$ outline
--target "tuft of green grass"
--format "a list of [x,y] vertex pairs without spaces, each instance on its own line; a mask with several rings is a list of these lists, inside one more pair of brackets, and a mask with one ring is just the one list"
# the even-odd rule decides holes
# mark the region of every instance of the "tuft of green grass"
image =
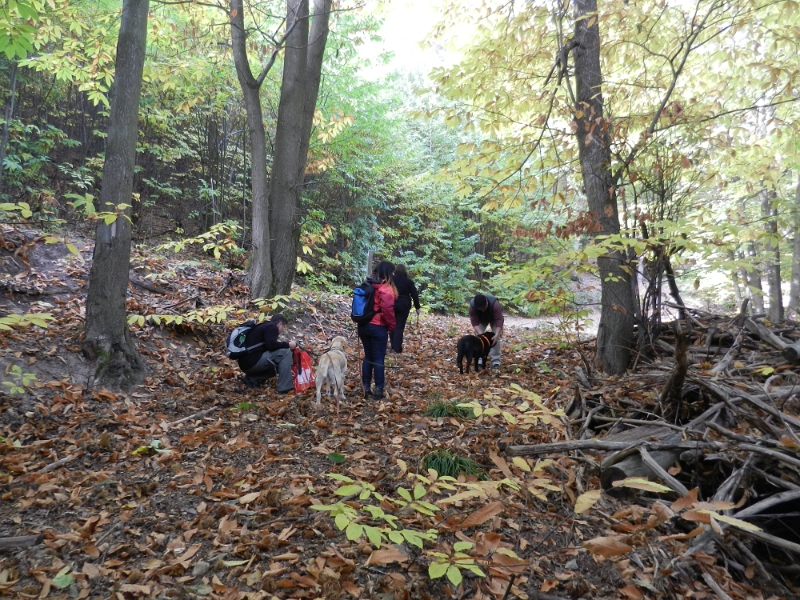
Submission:
[[256,407],[256,405],[252,403],[246,402],[239,402],[236,406],[231,409],[234,410],[243,410],[243,411],[252,409]]
[[463,419],[476,418],[471,408],[460,406],[458,402],[450,400],[451,401],[444,400],[439,397],[435,397],[429,402],[423,415],[434,418],[440,418],[453,417]]
[[426,455],[422,460],[425,470],[429,469],[433,469],[441,476],[459,477],[457,475],[475,475],[481,480],[485,480],[486,476],[482,469],[472,460],[458,455],[447,449],[439,448]]

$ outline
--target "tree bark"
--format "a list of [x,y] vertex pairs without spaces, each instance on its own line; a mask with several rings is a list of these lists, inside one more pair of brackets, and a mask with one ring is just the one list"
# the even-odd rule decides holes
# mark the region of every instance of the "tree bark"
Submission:
[[793,235],[794,239],[793,245],[791,281],[789,298],[787,310],[787,314],[795,313],[796,314],[800,305],[800,177],[799,177],[796,192],[794,210]]
[[294,274],[301,222],[300,213],[300,204],[302,177],[306,160],[301,160],[299,152],[302,145],[303,121],[306,93],[306,70],[308,62],[309,0],[287,0],[287,26],[297,23],[287,40],[275,138],[273,161],[270,182],[270,214],[274,229],[272,248],[273,292],[279,294],[289,294]]
[[769,299],[769,307],[767,313],[768,320],[773,323],[778,323],[784,320],[784,312],[781,285],[780,246],[778,238],[777,209],[772,205],[777,193],[764,189],[761,194],[762,208],[762,215],[765,220],[764,225],[766,236],[765,247],[766,265]]
[[2,193],[4,181],[4,163],[7,153],[7,149],[9,138],[10,126],[14,112],[17,77],[17,62],[15,59],[10,61],[9,86],[9,94],[6,105],[2,135],[0,139],[0,193]]
[[[131,340],[126,318],[126,299],[130,259],[131,225],[128,208],[123,210],[112,223],[108,224],[101,220],[96,230],[96,237],[87,298],[84,352],[96,360],[95,383],[125,389],[140,381],[144,374],[144,364]],[[114,212],[120,204],[131,204],[138,126],[138,113],[145,56],[149,0],[124,0],[117,49],[114,85],[100,199],[100,210]]]
[[247,36],[244,26],[244,15],[243,0],[230,0],[230,23],[234,62],[245,103],[247,128],[251,143],[251,171],[252,217],[251,233],[252,241],[251,261],[249,266],[248,281],[252,297],[265,297],[269,295],[272,287],[272,278],[268,184],[266,164],[267,159],[266,135],[259,93],[262,80],[258,80],[253,76],[247,53]]
[[[575,32],[573,53],[576,84],[576,100],[575,113],[580,162],[589,210],[595,214],[599,226],[595,236],[615,235],[620,231],[616,186],[610,168],[610,146],[609,123],[603,117],[602,77],[600,65],[600,41],[596,0],[575,0]],[[609,374],[623,374],[628,367],[632,347],[635,308],[629,273],[624,269],[626,260],[622,252],[613,252],[598,258],[602,298],[595,362],[600,369]]]

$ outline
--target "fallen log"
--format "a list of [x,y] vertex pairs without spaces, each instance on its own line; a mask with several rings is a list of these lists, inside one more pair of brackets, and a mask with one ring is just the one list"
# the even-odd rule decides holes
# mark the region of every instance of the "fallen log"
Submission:
[[674,450],[661,450],[646,454],[647,458],[639,451],[642,442],[658,440],[662,442],[678,442],[682,436],[681,432],[662,426],[650,425],[627,430],[607,437],[603,441],[612,442],[622,442],[628,444],[625,449],[606,458],[601,464],[601,485],[605,490],[613,488],[613,482],[632,477],[661,478],[661,474],[675,463],[680,454]]
[[782,350],[782,354],[783,358],[789,362],[796,362],[800,356],[800,343],[796,343],[791,345],[787,346]]

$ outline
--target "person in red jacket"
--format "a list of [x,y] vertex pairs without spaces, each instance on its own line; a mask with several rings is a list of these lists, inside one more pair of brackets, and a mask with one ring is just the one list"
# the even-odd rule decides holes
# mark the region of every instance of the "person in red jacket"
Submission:
[[[394,264],[388,261],[381,261],[375,271],[374,277],[368,277],[367,281],[375,287],[374,302],[374,309],[376,314],[368,324],[358,325],[358,334],[364,349],[364,358],[362,362],[362,382],[364,390],[364,397],[382,399],[384,395],[385,377],[385,369],[384,365],[389,335],[394,331],[396,323],[394,308],[397,292],[393,282]],[[374,374],[375,384],[374,392],[371,387]]]

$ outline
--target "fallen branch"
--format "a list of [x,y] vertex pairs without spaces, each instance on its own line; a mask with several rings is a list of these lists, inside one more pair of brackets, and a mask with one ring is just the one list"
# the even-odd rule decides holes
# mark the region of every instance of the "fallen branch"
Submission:
[[562,442],[528,445],[506,445],[498,442],[500,449],[510,456],[532,456],[551,453],[556,454],[570,451],[583,450],[618,451],[634,448],[642,447],[652,451],[677,449],[684,450],[703,448],[710,448],[716,450],[728,449],[728,445],[719,442],[701,441],[655,442],[651,441],[629,442],[619,442],[592,439],[588,440],[575,440]]
[[84,451],[78,451],[71,455],[66,456],[44,467],[36,472],[37,474],[41,474],[50,472],[68,463],[82,455]]
[[41,543],[43,539],[43,534],[32,535],[0,538],[0,550],[4,550],[30,547]]
[[170,428],[174,426],[190,420],[202,417],[218,409],[218,407],[213,407],[208,409],[207,409],[177,420],[166,424],[166,428]]

